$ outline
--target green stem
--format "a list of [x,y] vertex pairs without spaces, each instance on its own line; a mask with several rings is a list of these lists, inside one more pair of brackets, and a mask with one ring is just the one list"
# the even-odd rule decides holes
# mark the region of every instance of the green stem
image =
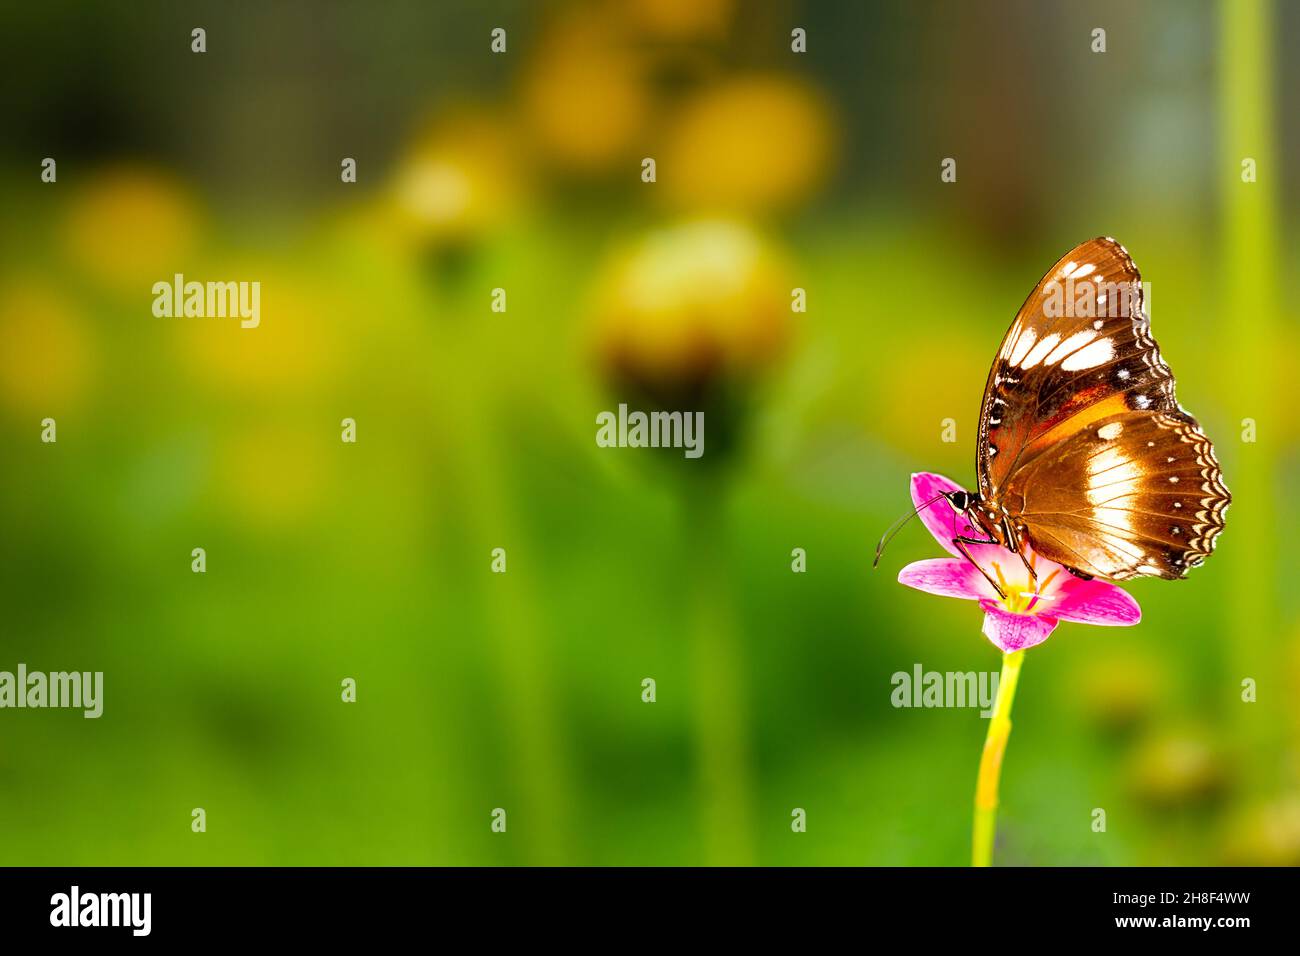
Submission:
[[743,671],[744,656],[732,611],[723,563],[722,490],[718,485],[695,485],[686,490],[687,544],[691,554],[695,593],[693,605],[691,663],[693,672],[694,714],[705,861],[708,866],[753,866],[751,795],[753,790],[749,757]]
[[991,865],[996,824],[999,783],[1002,763],[1011,727],[1010,714],[1019,677],[1024,650],[1004,653],[994,712],[990,720],[980,763],[975,794],[972,851],[972,866],[986,867]]
[[[1284,50],[1275,3],[1221,1],[1220,8],[1219,96],[1220,148],[1217,181],[1222,184],[1221,250],[1214,260],[1219,266],[1223,308],[1231,309],[1232,323],[1221,323],[1222,339],[1211,366],[1221,387],[1228,434],[1242,428],[1234,438],[1221,438],[1227,482],[1233,493],[1229,546],[1217,557],[1227,599],[1219,602],[1226,611],[1223,642],[1233,682],[1285,668],[1276,636],[1282,627],[1277,610],[1284,603],[1278,591],[1281,579],[1273,569],[1279,566],[1278,544],[1288,536],[1279,529],[1274,503],[1282,493],[1279,481],[1286,444],[1279,429],[1261,428],[1246,438],[1247,420],[1262,422],[1286,400],[1288,385],[1278,374],[1285,366],[1273,357],[1275,342],[1286,340],[1295,311],[1284,307],[1280,192],[1286,160],[1278,145],[1276,50]],[[1253,754],[1281,754],[1288,746],[1282,695],[1260,695],[1259,704],[1229,706],[1232,739]],[[1239,784],[1245,793],[1268,793],[1280,786],[1281,759],[1242,759]],[[1242,161],[1248,157],[1256,161],[1257,181],[1242,181]]]

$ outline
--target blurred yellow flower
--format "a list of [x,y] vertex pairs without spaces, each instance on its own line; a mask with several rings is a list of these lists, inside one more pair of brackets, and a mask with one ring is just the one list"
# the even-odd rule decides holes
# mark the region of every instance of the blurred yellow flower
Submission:
[[123,166],[101,172],[72,201],[66,222],[65,241],[67,251],[88,274],[109,285],[121,289],[144,287],[184,269],[186,257],[195,244],[199,230],[199,215],[194,197],[169,174],[151,169]]
[[224,393],[231,391],[289,394],[298,397],[333,374],[341,352],[338,327],[350,304],[322,292],[320,282],[312,282],[263,263],[245,261],[204,268],[215,279],[246,277],[261,282],[260,323],[256,328],[242,329],[238,323],[206,318],[183,318],[163,320],[174,333],[184,362],[195,378]]
[[592,11],[584,11],[557,23],[540,38],[533,58],[523,73],[521,99],[531,129],[543,151],[559,166],[582,173],[598,172],[636,155],[653,105],[647,65],[609,18]]
[[22,414],[47,414],[64,410],[81,399],[87,391],[95,362],[94,346],[84,320],[72,302],[51,283],[30,276],[9,280],[0,289],[0,393],[6,405]]
[[1112,649],[1090,655],[1082,665],[1076,681],[1076,692],[1081,709],[1089,719],[1106,729],[1123,729],[1139,723],[1153,712],[1164,691],[1163,672],[1158,662],[1149,655],[1130,649]]
[[1261,866],[1300,866],[1300,797],[1292,795],[1267,805],[1254,807],[1240,814],[1229,827],[1224,850],[1224,863],[1228,865]]
[[409,238],[422,242],[453,243],[474,240],[515,212],[523,191],[517,144],[510,129],[496,118],[495,111],[486,108],[477,115],[462,113],[451,116],[417,137],[394,171],[389,195],[398,228]]
[[1217,795],[1225,786],[1226,774],[1221,755],[1204,733],[1185,730],[1165,730],[1151,736],[1137,748],[1130,759],[1130,775],[1136,795],[1154,808],[1164,808],[1200,802]]
[[826,178],[834,153],[833,125],[828,104],[815,90],[797,79],[774,76],[754,76],[730,81],[706,90],[684,107],[671,130],[658,167],[658,185],[667,201],[692,210],[720,208],[754,210],[783,207],[806,198]]
[[790,292],[783,262],[755,231],[737,222],[700,221],[654,232],[615,258],[597,292],[596,341],[602,362],[611,375],[651,388],[698,385],[720,373],[744,377],[761,369],[779,353],[790,333]]
[[725,35],[734,15],[736,4],[735,0],[624,0],[623,6],[634,26],[647,35],[675,40],[684,40],[704,38],[715,39]]

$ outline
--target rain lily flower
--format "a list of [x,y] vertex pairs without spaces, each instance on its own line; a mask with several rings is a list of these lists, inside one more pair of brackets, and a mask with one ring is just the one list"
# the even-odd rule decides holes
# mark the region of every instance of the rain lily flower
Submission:
[[[899,583],[933,594],[978,601],[985,614],[983,633],[997,648],[1010,653],[1045,642],[1061,620],[1114,627],[1138,624],[1142,613],[1136,601],[1120,587],[1100,580],[1084,580],[1070,573],[1065,567],[1036,554],[1026,545],[1026,555],[1037,574],[1036,585],[1019,556],[997,544],[970,544],[966,546],[979,569],[964,558],[951,542],[956,535],[984,536],[942,499],[920,510],[919,516],[940,545],[955,557],[921,560],[908,565],[899,573]],[[912,475],[911,490],[914,505],[919,508],[939,494],[962,491],[960,486],[939,474],[921,473]],[[999,584],[1006,597],[1001,597],[980,568]]]
[[939,495],[965,490],[945,477],[928,473],[913,474],[910,489],[920,517],[942,547],[954,557],[917,561],[901,570],[899,583],[933,594],[978,601],[985,614],[983,634],[1003,652],[1001,676],[981,758],[975,791],[972,854],[972,866],[991,866],[1001,766],[1011,728],[1010,713],[1025,650],[1046,640],[1060,621],[1117,626],[1138,624],[1141,611],[1135,600],[1119,587],[1103,581],[1080,579],[1063,566],[1033,553],[1026,543],[1026,557],[1035,574],[1031,575],[1020,556],[996,544],[967,544],[973,564],[952,544],[955,536],[985,537]]

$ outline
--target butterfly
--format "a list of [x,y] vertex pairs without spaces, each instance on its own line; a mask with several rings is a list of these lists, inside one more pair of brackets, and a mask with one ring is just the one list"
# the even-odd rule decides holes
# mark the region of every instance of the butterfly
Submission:
[[1034,287],[1002,340],[984,390],[977,436],[977,493],[947,493],[948,504],[969,524],[953,543],[976,567],[965,544],[998,544],[1018,554],[1036,580],[1025,546],[1081,577],[1123,581],[1146,575],[1177,580],[1212,553],[1231,499],[1209,437],[1175,399],[1175,379],[1151,334],[1140,273],[1124,246],[1104,236],[1080,244],[1059,260]]

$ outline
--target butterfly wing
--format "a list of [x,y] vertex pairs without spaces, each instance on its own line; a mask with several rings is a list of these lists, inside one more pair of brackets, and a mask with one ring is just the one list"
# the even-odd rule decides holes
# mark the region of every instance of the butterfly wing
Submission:
[[1111,238],[1097,238],[1077,246],[1050,269],[1024,303],[1004,338],[986,384],[977,445],[977,470],[982,498],[1005,506],[1039,553],[1086,573],[1120,580],[1142,574],[1180,577],[1212,550],[1230,499],[1209,440],[1177,403],[1173,375],[1151,335],[1140,274],[1124,247]]
[[1009,477],[1004,503],[1023,525],[1035,551],[1054,561],[1098,577],[1120,580],[1146,575],[1178,579],[1212,552],[1230,499],[1211,445],[1192,417],[1183,412],[1125,411],[1093,422],[1029,460]]

